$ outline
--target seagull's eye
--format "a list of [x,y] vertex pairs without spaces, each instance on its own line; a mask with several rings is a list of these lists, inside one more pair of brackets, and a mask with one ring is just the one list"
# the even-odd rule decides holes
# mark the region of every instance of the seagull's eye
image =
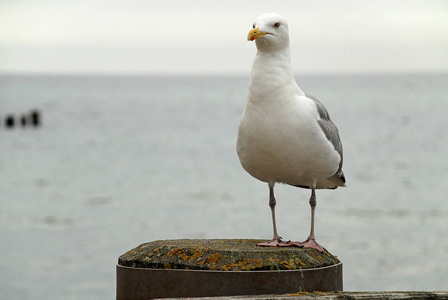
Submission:
[[280,27],[280,23],[278,22],[274,24],[273,27],[277,29],[278,28]]
[[253,24],[253,28],[255,29],[255,24]]

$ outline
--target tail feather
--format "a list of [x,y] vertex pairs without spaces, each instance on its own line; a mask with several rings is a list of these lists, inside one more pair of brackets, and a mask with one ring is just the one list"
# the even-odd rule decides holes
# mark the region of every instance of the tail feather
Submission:
[[[339,187],[346,187],[345,182],[346,182],[345,177],[343,173],[339,174],[336,174],[324,180],[319,181],[316,185],[316,189],[335,189]],[[309,189],[310,188],[309,186],[299,185],[293,185],[297,187]]]
[[338,187],[346,187],[345,182],[346,182],[345,177],[343,173],[339,174],[336,174],[331,177],[326,179],[326,180],[319,181],[316,186],[316,188],[332,188],[334,189]]

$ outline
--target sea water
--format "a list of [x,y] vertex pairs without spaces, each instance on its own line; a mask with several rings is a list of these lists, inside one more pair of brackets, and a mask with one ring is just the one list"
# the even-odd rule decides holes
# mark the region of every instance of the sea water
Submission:
[[[267,185],[251,177],[240,166],[235,148],[239,119],[245,103],[249,77],[215,77],[23,76],[1,75],[0,80],[0,293],[2,299],[111,299],[115,297],[115,266],[120,255],[142,243],[160,239],[199,238],[272,238],[272,230]],[[347,180],[347,188],[317,191],[316,235],[319,242],[344,263],[344,289],[352,291],[379,290],[448,290],[448,74],[409,74],[405,75],[296,76],[301,89],[323,101],[339,129],[344,148],[344,170]],[[304,240],[308,236],[310,225],[309,190],[278,184],[276,188],[278,229],[283,239]],[[6,115],[20,116],[34,109],[40,110],[42,125],[37,128],[19,125],[7,129],[4,123]]]

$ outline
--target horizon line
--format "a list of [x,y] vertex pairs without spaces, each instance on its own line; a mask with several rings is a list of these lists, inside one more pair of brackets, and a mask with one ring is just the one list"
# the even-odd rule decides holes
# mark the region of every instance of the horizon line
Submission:
[[[211,72],[160,72],[128,72],[118,71],[116,72],[86,71],[23,71],[0,70],[0,76],[26,76],[69,77],[250,77],[251,72],[219,72],[215,73]],[[311,77],[340,76],[369,76],[392,75],[448,75],[448,70],[393,70],[381,71],[370,71],[330,71],[322,72],[316,71],[298,72],[294,72],[294,77],[307,76]]]

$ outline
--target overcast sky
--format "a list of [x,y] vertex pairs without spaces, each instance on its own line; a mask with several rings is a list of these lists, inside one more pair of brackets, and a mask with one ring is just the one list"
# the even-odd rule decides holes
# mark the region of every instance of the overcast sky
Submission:
[[362,73],[381,72],[448,71],[448,1],[392,1],[334,0],[300,1],[260,0],[252,1],[232,0],[196,1],[106,0],[0,0],[0,72],[158,74],[248,74],[256,51],[254,43],[245,41],[255,17],[267,12],[282,14],[289,21],[293,67],[296,74],[321,73]]

